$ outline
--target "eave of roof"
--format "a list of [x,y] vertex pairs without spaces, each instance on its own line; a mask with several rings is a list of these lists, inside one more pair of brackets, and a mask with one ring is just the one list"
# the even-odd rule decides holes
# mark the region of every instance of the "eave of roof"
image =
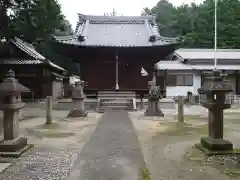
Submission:
[[[214,49],[177,49],[174,53],[179,59],[186,60],[213,60],[215,56],[215,54]],[[217,60],[218,59],[240,59],[240,49],[218,49],[216,53]]]
[[155,64],[156,69],[161,70],[192,70],[192,67],[188,65],[182,63],[178,61],[159,61],[159,62]]
[[55,36],[53,37],[55,41],[62,44],[78,46],[85,47],[125,47],[129,48],[140,47],[158,47],[171,45],[175,45],[180,44],[177,42],[177,38],[172,38],[158,37],[157,41],[158,42],[154,43],[149,42],[149,43],[144,45],[132,44],[124,45],[118,44],[112,45],[114,44],[93,44],[89,45],[83,42],[78,41],[76,37],[72,36],[71,37],[67,36]]
[[[221,70],[233,70],[235,71],[240,70],[240,65],[218,65],[217,64],[216,69]],[[190,67],[195,70],[211,70],[215,69],[214,65],[191,65]]]
[[[201,70],[199,71],[206,70],[213,70],[215,68],[214,65],[193,65],[183,64],[182,62],[178,61],[159,61],[159,62],[155,64],[156,69],[159,70]],[[216,69],[221,70],[240,70],[240,65],[218,65],[217,64]]]
[[4,60],[1,62],[0,63],[9,64],[42,64],[44,63],[54,68],[62,71],[66,71],[65,69],[55,64],[49,60],[47,59],[35,50],[34,46],[25,42],[22,40],[16,37],[13,39],[9,41],[12,43],[18,48],[33,58],[33,60],[15,60],[17,59],[9,60]]
[[14,64],[18,65],[22,64],[23,65],[38,64],[40,64],[44,63],[40,60],[33,59],[29,60],[13,59],[0,59],[0,64],[5,65],[10,65]]

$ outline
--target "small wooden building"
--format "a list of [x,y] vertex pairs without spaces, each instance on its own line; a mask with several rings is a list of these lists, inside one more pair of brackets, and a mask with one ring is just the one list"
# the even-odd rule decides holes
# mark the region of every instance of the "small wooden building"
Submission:
[[48,96],[53,96],[53,100],[59,98],[62,96],[63,82],[64,75],[66,71],[62,68],[47,59],[36,51],[33,45],[29,44],[18,38],[16,38],[4,43],[0,43],[0,81],[2,81],[6,72],[10,69],[14,70],[16,74],[16,77],[20,82],[22,84],[29,88],[33,93],[25,94],[23,95],[23,99],[42,99]]
[[[58,51],[66,55],[76,61],[80,63],[80,77],[89,84],[85,88],[86,92],[93,93],[97,91],[110,91],[114,90],[125,91],[132,91],[139,92],[141,91],[148,92],[148,80],[151,80],[154,69],[154,64],[158,62],[160,59],[164,59],[175,50],[178,43],[176,38],[168,38],[160,36],[155,20],[153,16],[95,16],[79,14],[79,21],[77,25],[75,33],[73,36],[57,37],[55,43]],[[142,69],[147,72],[148,76],[142,76]],[[160,86],[163,83],[159,82]]]

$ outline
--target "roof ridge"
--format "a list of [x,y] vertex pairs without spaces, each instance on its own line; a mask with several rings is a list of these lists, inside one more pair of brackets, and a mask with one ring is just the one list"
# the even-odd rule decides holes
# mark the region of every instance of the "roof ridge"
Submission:
[[88,20],[99,21],[106,20],[104,21],[112,20],[117,21],[119,21],[123,20],[121,21],[137,20],[148,20],[150,22],[155,23],[155,16],[151,15],[143,16],[112,16],[96,15],[86,15],[78,13],[79,20],[78,21],[80,22]]
[[27,54],[36,59],[42,60],[46,59],[46,58],[36,51],[34,47],[32,47],[34,46],[30,47],[30,44],[23,41],[22,39],[15,37],[14,40],[12,38],[11,42]]
[[[193,51],[201,52],[205,52],[203,51],[207,52],[205,51],[209,52],[213,52],[215,50],[212,48],[213,49],[209,48],[180,48],[175,51],[186,51],[184,52],[188,51],[195,52]],[[217,49],[217,52],[230,52],[234,51],[238,52],[239,51],[240,53],[240,49],[226,49],[228,48],[224,49],[225,48],[221,49]]]

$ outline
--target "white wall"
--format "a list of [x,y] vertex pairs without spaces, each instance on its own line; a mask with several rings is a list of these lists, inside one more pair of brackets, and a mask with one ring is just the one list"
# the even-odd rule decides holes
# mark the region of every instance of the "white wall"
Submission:
[[169,97],[182,95],[180,96],[187,96],[187,92],[191,92],[195,95],[199,94],[198,93],[197,91],[201,86],[201,77],[199,73],[197,72],[193,72],[194,76],[193,77],[193,86],[166,86],[166,96]]

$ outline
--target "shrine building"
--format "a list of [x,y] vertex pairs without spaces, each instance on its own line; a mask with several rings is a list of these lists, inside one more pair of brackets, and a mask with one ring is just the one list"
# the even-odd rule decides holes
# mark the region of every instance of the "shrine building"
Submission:
[[[161,60],[167,59],[170,54],[172,54],[177,47],[178,43],[177,38],[170,38],[161,36],[158,30],[159,27],[156,24],[154,16],[97,16],[78,14],[79,19],[76,28],[74,35],[68,36],[59,36],[55,37],[55,46],[57,51],[69,57],[80,64],[80,78],[88,83],[85,88],[85,92],[90,93],[102,91],[131,91],[137,93],[147,93],[148,89],[148,81],[152,79],[154,71],[154,65]],[[157,83],[164,89],[164,78],[157,77]]]

